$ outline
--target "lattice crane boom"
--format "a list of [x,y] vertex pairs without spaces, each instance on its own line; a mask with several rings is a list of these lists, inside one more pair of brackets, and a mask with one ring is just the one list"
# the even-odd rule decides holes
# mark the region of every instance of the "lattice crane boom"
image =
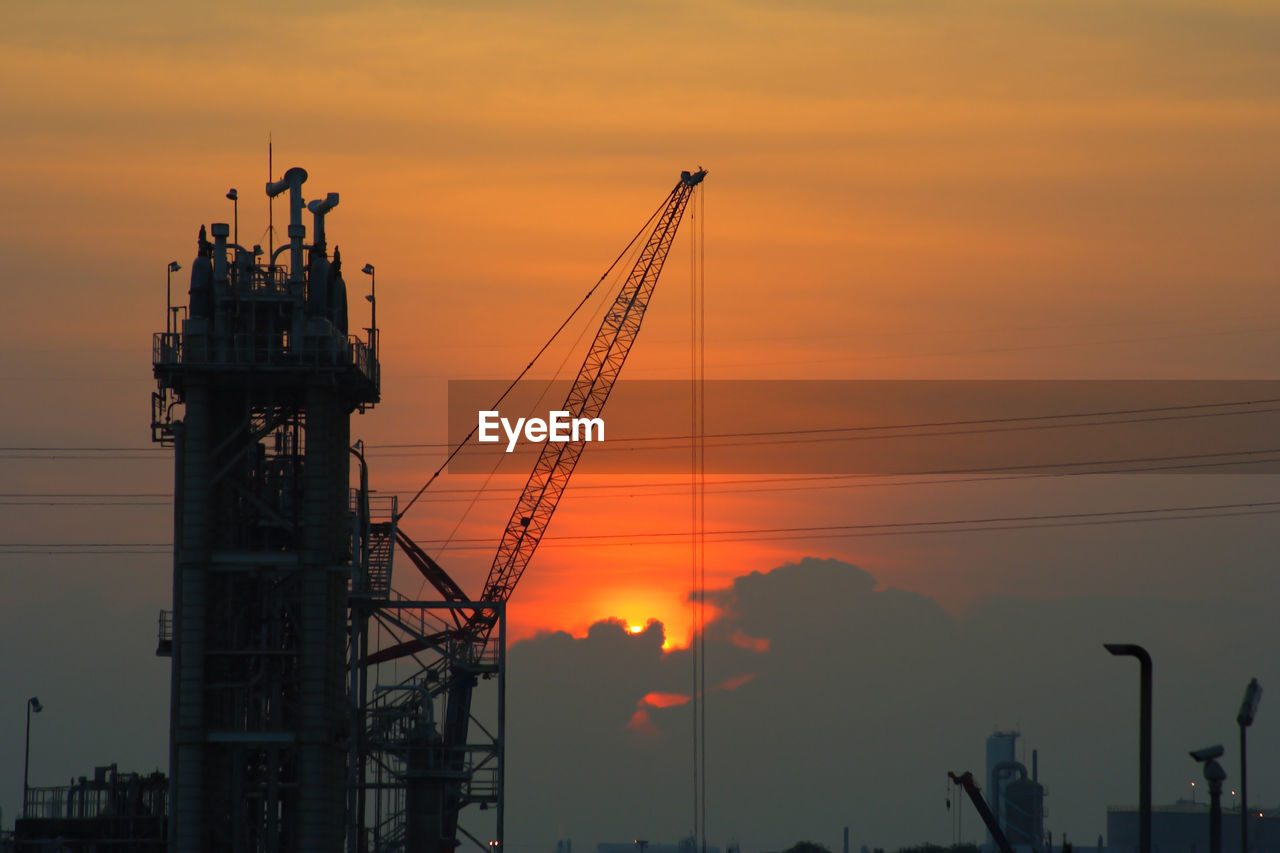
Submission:
[[[573,418],[593,418],[600,415],[635,340],[653,292],[693,192],[707,174],[702,168],[694,172],[684,171],[666,199],[630,273],[609,308],[561,408]],[[531,474],[508,521],[479,601],[498,603],[507,601],[537,548],[585,446],[585,440],[545,443]],[[396,660],[447,640],[473,646],[477,655],[481,653],[498,616],[493,610],[479,610],[464,625],[429,638],[407,640],[370,653],[365,661],[372,664]],[[461,600],[460,588],[400,529],[396,537],[425,578],[449,600]]]
[[[455,853],[462,835],[489,853],[502,848],[503,832],[505,651],[503,630],[505,605],[537,549],[585,447],[586,436],[571,435],[570,442],[547,441],[508,520],[480,599],[468,599],[460,585],[397,525],[398,514],[379,529],[388,550],[392,538],[442,600],[428,602],[399,600],[388,587],[367,603],[364,619],[374,613],[393,641],[370,653],[363,639],[348,646],[358,684],[350,690],[362,719],[353,736],[351,811],[360,813],[373,804],[375,849],[412,853]],[[688,204],[706,171],[684,172],[659,209],[633,266],[605,314],[561,409],[575,422],[599,418],[632,347]],[[459,823],[461,812],[470,805],[496,806],[494,835],[487,845]],[[496,726],[473,713],[473,700],[479,681],[497,678]],[[368,667],[413,656],[418,667],[407,677],[381,681],[375,672],[373,694],[367,691]],[[384,572],[389,587],[390,563]]]
[[[702,170],[685,172],[672,190],[629,275],[609,308],[561,408],[572,418],[595,418],[601,413],[639,331],[651,297],[694,188],[704,179],[706,172]],[[485,585],[482,601],[507,601],[539,544],[586,444],[585,437],[565,443],[544,442],[535,466],[508,521]],[[475,621],[478,631],[487,632],[492,626],[492,613],[481,613]]]

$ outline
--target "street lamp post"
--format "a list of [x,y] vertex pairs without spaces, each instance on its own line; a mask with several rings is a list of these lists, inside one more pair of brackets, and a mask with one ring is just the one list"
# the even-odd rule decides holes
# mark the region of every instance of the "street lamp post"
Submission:
[[32,712],[39,713],[44,709],[38,698],[33,696],[27,701],[26,726],[26,738],[24,758],[24,771],[22,815],[25,820],[28,815],[29,765],[30,743],[30,728]]
[[1152,750],[1152,661],[1148,652],[1140,645],[1107,643],[1103,645],[1110,654],[1117,656],[1131,656],[1137,658],[1140,664],[1140,729],[1139,830],[1139,853],[1152,853],[1151,840],[1152,813],[1151,786]]
[[1247,687],[1237,718],[1240,735],[1240,798],[1241,840],[1241,853],[1248,853],[1248,810],[1246,758],[1246,731],[1253,721],[1259,703],[1262,690],[1256,678],[1252,678]]
[[172,273],[181,270],[181,266],[176,260],[169,262],[167,269],[167,305],[166,316],[167,330],[171,333],[176,330],[174,328],[176,317],[173,311],[171,289],[171,279]]
[[232,188],[226,193],[226,198],[233,201],[233,243],[238,247],[238,194],[236,188]]
[[371,292],[364,298],[371,303],[371,326],[369,330],[370,345],[375,361],[379,359],[378,334],[376,320],[376,278],[374,265],[366,263],[361,272],[371,277]]

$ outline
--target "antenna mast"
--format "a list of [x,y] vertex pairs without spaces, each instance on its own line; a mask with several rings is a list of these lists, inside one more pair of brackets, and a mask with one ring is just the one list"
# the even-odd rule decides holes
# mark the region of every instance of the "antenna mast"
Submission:
[[[274,266],[274,239],[273,216],[274,196],[268,196],[269,217],[268,236],[268,264]],[[268,175],[267,184],[271,183],[274,179],[273,164],[273,149],[271,133],[269,131],[268,158]]]

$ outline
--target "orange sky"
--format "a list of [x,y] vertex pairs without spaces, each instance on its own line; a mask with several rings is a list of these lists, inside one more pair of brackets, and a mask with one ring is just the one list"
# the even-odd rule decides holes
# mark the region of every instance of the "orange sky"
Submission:
[[[1280,15],[1270,2],[939,2],[919,4],[662,3],[628,11],[598,4],[508,3],[498,11],[461,4],[298,4],[267,10],[226,2],[194,11],[164,2],[27,4],[6,9],[0,34],[0,189],[2,368],[7,399],[0,422],[6,446],[146,446],[149,334],[162,326],[163,266],[172,258],[188,266],[198,225],[232,216],[226,188],[239,187],[242,243],[264,240],[267,136],[274,138],[276,172],[298,163],[310,171],[306,194],[342,193],[328,229],[350,265],[377,264],[385,401],[352,428],[371,445],[442,441],[445,380],[513,376],[686,168],[706,165],[707,362],[711,377],[789,378],[1016,377],[1270,377],[1280,346],[1274,241],[1280,206],[1280,63],[1273,46]],[[678,642],[688,634],[688,545],[563,548],[549,542],[520,589],[512,623],[517,635],[543,628],[582,629],[596,618],[663,619]],[[883,580],[935,594],[955,609],[996,590],[1048,596],[1075,588],[1048,569],[1016,575],[978,539],[739,542],[711,548],[707,576],[716,583],[814,552],[864,563]],[[1097,492],[1053,496],[901,488],[713,495],[707,526],[744,528],[866,519],[953,517],[973,503],[1094,505]],[[165,509],[16,507],[0,525],[5,541],[168,541]],[[626,375],[646,379],[688,373],[688,243],[679,240]],[[165,491],[166,462],[3,460],[13,491]],[[668,531],[688,527],[685,497],[576,497],[573,486],[551,533]],[[375,487],[412,491],[437,460],[373,455]],[[107,594],[120,597],[164,568],[164,556],[111,560]],[[455,524],[459,503],[421,505],[408,520],[415,536],[438,539]],[[86,558],[25,557],[65,583],[86,583]],[[474,587],[488,565],[488,553],[457,550],[441,559]],[[508,511],[502,501],[485,501],[459,535],[489,536]],[[1063,546],[1079,555],[1098,545],[1078,538]],[[1111,591],[1125,588],[1115,576],[1091,578]],[[474,486],[474,479],[444,478],[441,488]]]
[[[33,740],[33,781],[51,784],[112,760],[139,771],[164,764],[168,662],[154,657],[156,611],[170,606],[172,452],[149,444],[151,334],[162,327],[166,264],[182,262],[173,291],[182,298],[199,225],[232,219],[227,188],[239,189],[241,243],[266,242],[267,138],[274,139],[275,169],[307,168],[306,198],[341,193],[327,230],[347,261],[353,327],[365,324],[363,263],[377,265],[384,402],[355,421],[378,491],[413,493],[440,461],[437,450],[398,452],[385,445],[444,442],[448,379],[514,377],[687,168],[710,169],[704,188],[707,363],[710,378],[1268,378],[1280,361],[1276,236],[1280,227],[1280,7],[1272,0],[831,0],[617,3],[378,0],[362,4],[57,0],[0,5],[0,600],[18,653],[1,660],[0,730],[21,734],[23,698],[38,693],[48,706]],[[973,625],[987,608],[1027,611],[1021,630],[1037,631],[1035,599],[1053,599],[1072,620],[1073,638],[1095,650],[1096,612],[1121,616],[1137,597],[1194,601],[1148,612],[1205,615],[1175,653],[1235,679],[1237,663],[1274,682],[1275,657],[1264,643],[1225,665],[1214,637],[1237,635],[1236,605],[1275,598],[1275,514],[1164,522],[977,532],[727,538],[707,544],[706,580],[713,587],[811,555],[855,563],[885,586],[917,591]],[[689,641],[690,545],[653,536],[690,528],[684,478],[577,476],[509,608],[511,636],[563,629],[581,637],[595,620],[664,621],[672,645]],[[710,483],[706,521],[709,530],[820,527],[1278,500],[1276,477],[1201,474],[939,484],[906,480]],[[1065,708],[1053,809],[1056,828],[1095,827],[1105,802],[1123,802],[1122,777],[1077,752],[1079,710],[1057,698],[1080,686],[1056,658],[1027,664],[1043,707]],[[676,244],[623,378],[681,378],[689,373],[688,229]],[[459,526],[478,477],[446,475],[404,521],[419,541],[496,539],[524,473],[505,470]],[[1156,780],[1159,799],[1184,791],[1185,747],[1221,736],[1221,709],[1203,702],[1203,685],[1164,683],[1172,710],[1205,715],[1196,724],[1159,723],[1180,745]],[[678,685],[646,684],[625,705],[639,733],[684,708]],[[990,704],[965,708],[947,753],[976,760],[988,708],[1009,710],[991,678]],[[493,556],[489,546],[431,550],[467,590],[478,590]],[[749,632],[728,642],[790,662],[786,636],[758,603]],[[1131,671],[1102,662],[1099,673],[1115,680],[1086,711],[1113,714]],[[789,591],[794,626],[810,596],[838,620],[845,603],[815,589]],[[723,709],[777,685],[720,682]],[[973,680],[962,650],[945,650],[946,684]],[[898,626],[870,622],[855,636],[890,643]],[[0,765],[17,767],[22,743],[0,737]],[[0,778],[0,803],[11,818],[21,789]],[[817,645],[800,653],[811,668],[840,651]],[[402,558],[396,586],[415,595],[419,584]],[[1046,710],[1027,731],[1055,725]]]

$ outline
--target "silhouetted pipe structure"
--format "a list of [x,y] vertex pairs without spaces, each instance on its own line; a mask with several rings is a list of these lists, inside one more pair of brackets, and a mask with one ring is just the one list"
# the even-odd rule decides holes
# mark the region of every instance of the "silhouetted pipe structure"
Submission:
[[305,277],[305,268],[303,260],[303,239],[305,235],[305,227],[300,219],[303,206],[301,186],[308,178],[307,172],[299,167],[294,167],[285,172],[283,179],[266,183],[266,193],[271,199],[287,190],[290,194],[290,221],[288,228],[290,255],[290,280],[295,283],[301,283]]
[[317,249],[323,252],[326,247],[326,239],[324,226],[326,214],[338,205],[340,198],[338,193],[328,193],[324,200],[313,200],[307,204],[307,208],[313,215],[313,226],[312,245]]
[[[198,245],[197,256],[192,265],[189,293],[189,310],[188,314],[189,318],[211,319],[214,311],[213,282],[214,275],[212,258],[213,246],[207,239],[207,232],[205,226],[201,225],[198,236]],[[174,332],[178,331],[175,327]]]
[[335,246],[333,261],[330,266],[327,292],[328,302],[328,314],[336,330],[343,335],[348,334],[348,315],[347,290],[341,271],[341,257],[339,249]]
[[290,266],[287,273],[230,243],[227,223],[211,223],[212,244],[203,226],[191,272],[190,312],[180,327],[157,335],[152,356],[158,391],[153,396],[153,439],[175,447],[174,554],[170,744],[170,849],[179,853],[207,851],[339,853],[358,848],[347,831],[359,817],[349,804],[363,793],[360,756],[350,753],[361,728],[346,651],[364,642],[362,623],[349,612],[350,587],[365,584],[353,555],[367,539],[367,523],[358,528],[349,488],[350,414],[379,402],[378,370],[367,345],[335,326],[323,232],[324,217],[337,203],[336,193],[311,206],[317,228],[309,265],[303,263],[302,185],[307,172],[295,167],[267,187],[269,196],[290,191]]
[[1025,779],[1027,775],[1026,767],[1016,760],[998,763],[993,769],[992,777],[994,781],[992,785],[990,807],[999,822],[1001,814],[1001,787],[1007,777],[1015,775],[1020,779]]
[[1108,643],[1103,646],[1111,654],[1117,656],[1129,656],[1137,658],[1140,664],[1140,708],[1139,785],[1139,853],[1152,853],[1151,842],[1152,810],[1151,785],[1152,725],[1152,660],[1148,652],[1141,646],[1133,644],[1122,644]]

